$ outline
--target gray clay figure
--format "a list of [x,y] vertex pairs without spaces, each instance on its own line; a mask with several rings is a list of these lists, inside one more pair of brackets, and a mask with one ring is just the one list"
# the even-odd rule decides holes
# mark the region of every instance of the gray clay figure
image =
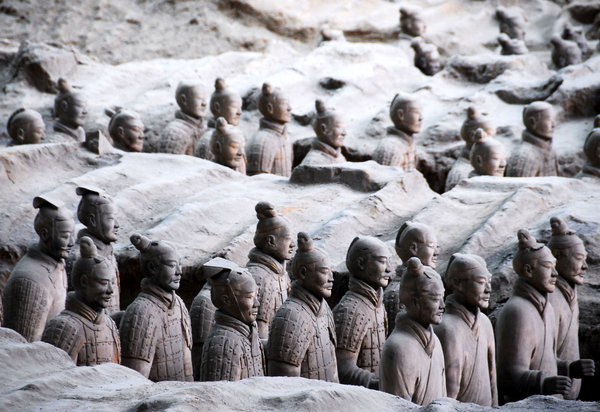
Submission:
[[59,92],[54,101],[54,115],[56,119],[54,123],[53,130],[68,136],[81,143],[85,141],[85,132],[83,128],[87,115],[87,103],[81,94],[73,91],[67,81],[62,78],[58,80],[58,88]]
[[217,163],[237,171],[242,174],[246,174],[246,164],[245,141],[243,136],[238,128],[228,123],[224,117],[219,117],[216,122],[216,126],[211,138],[211,151],[213,154],[213,161]]
[[581,176],[591,176],[600,177],[600,115],[597,115],[594,120],[594,127],[588,135],[585,141],[583,149],[586,159],[587,160],[580,175]]
[[499,141],[487,135],[483,129],[477,129],[473,136],[473,142],[470,155],[470,160],[474,170],[470,173],[469,177],[486,175],[500,177],[504,176],[506,165],[506,152],[503,144]]
[[339,163],[347,161],[341,151],[346,134],[345,125],[339,115],[333,111],[326,108],[324,103],[320,100],[315,100],[316,116],[313,125],[313,129],[316,133],[316,137],[312,142],[310,150],[301,163],[303,165],[326,165]]
[[24,108],[20,108],[13,112],[10,116],[6,127],[9,135],[15,144],[32,144],[41,143],[45,138],[45,124],[40,114],[36,111]]
[[112,107],[105,110],[105,114],[110,117],[108,127],[108,131],[115,147],[121,150],[129,152],[142,152],[144,143],[144,125],[140,117],[136,112],[119,107]]

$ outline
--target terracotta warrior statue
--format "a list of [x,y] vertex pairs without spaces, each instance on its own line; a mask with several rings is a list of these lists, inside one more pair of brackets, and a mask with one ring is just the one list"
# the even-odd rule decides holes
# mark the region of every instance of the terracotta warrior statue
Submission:
[[406,262],[412,257],[418,257],[422,264],[435,269],[436,267],[438,251],[438,244],[436,236],[432,229],[427,225],[416,222],[407,221],[401,227],[398,232],[395,243],[395,251],[404,264],[397,267],[395,275],[385,290],[384,295],[384,303],[388,319],[388,334],[391,333],[397,314],[405,310],[399,298],[401,280],[403,275],[406,270]]
[[388,283],[390,278],[389,253],[387,246],[381,240],[371,237],[356,237],[352,242],[348,250],[346,258],[346,264],[350,272],[349,286],[348,290],[333,310],[336,329],[337,342],[336,353],[340,383],[364,386],[373,389],[379,389],[379,365],[380,355],[387,336],[388,323],[383,301],[383,289]]
[[416,168],[417,162],[416,147],[413,135],[420,132],[422,119],[422,110],[420,105],[414,97],[405,93],[400,93],[395,95],[390,106],[390,117],[394,125],[387,129],[387,136],[382,139],[378,145],[373,155],[373,160],[383,165],[398,166],[405,170],[412,170]]
[[406,307],[406,313],[399,314],[395,320],[395,327],[383,347],[380,366],[380,390],[396,395],[420,405],[427,405],[438,398],[446,396],[446,383],[443,351],[439,340],[433,331],[432,325],[440,324],[445,307],[444,300],[444,287],[438,273],[432,268],[422,265],[417,256],[408,259],[406,272],[402,278],[400,300]]
[[129,152],[141,152],[144,144],[144,126],[139,116],[136,112],[119,107],[113,107],[105,110],[105,114],[109,116],[110,120],[108,126],[108,131],[113,141],[114,146],[121,150]]
[[238,126],[242,112],[242,99],[238,93],[228,88],[224,79],[218,77],[215,81],[215,90],[212,95],[210,101],[210,109],[215,119],[222,117],[232,126]]
[[206,130],[206,124],[204,120],[207,110],[207,94],[203,85],[190,79],[179,83],[176,89],[175,96],[179,108],[175,113],[175,119],[170,122],[163,131],[159,142],[158,151],[164,153],[194,155],[196,146]]
[[557,35],[556,35],[551,38],[550,43],[552,47],[552,60],[555,66],[559,69],[571,65],[582,63],[582,53],[580,47],[575,41],[564,39]]
[[528,53],[529,51],[524,41],[520,39],[514,39],[510,38],[507,34],[502,33],[496,38],[501,48],[501,55],[522,55]]
[[247,143],[246,150],[248,159],[247,174],[252,175],[263,173],[268,173],[290,177],[293,156],[292,145],[288,137],[286,125],[291,119],[291,108],[286,98],[279,89],[274,89],[269,83],[264,83],[258,101],[258,109],[263,116],[260,120],[260,128]]
[[558,176],[558,162],[557,157],[552,146],[552,142],[555,124],[555,115],[552,106],[548,103],[540,101],[536,101],[526,106],[523,111],[523,122],[526,128],[522,134],[522,142],[516,146],[508,160],[505,175],[510,177]]
[[498,20],[500,27],[500,32],[508,35],[512,39],[516,39],[525,40],[525,21],[522,13],[509,9],[502,7],[496,8],[496,19]]
[[9,135],[12,139],[14,143],[18,145],[23,144],[34,144],[39,143],[45,139],[45,124],[41,116],[37,111],[23,108],[18,108],[9,118],[6,127]]
[[211,138],[211,149],[213,156],[213,161],[224,166],[228,167],[241,173],[246,174],[245,140],[240,130],[236,127],[228,123],[224,117],[218,117],[216,123],[216,127]]
[[276,311],[287,298],[290,287],[290,280],[286,268],[286,263],[292,256],[295,245],[288,220],[278,214],[269,202],[259,202],[255,208],[258,219],[254,240],[255,247],[250,251],[248,256],[249,260],[246,266],[258,285],[258,294],[259,308],[257,320],[259,334],[262,339],[267,339],[269,332],[269,328]]
[[333,276],[327,255],[322,250],[313,247],[312,240],[308,234],[301,232],[298,236],[298,249],[291,264],[291,268],[294,280],[289,297],[277,311],[270,329],[267,349],[268,369],[269,376],[298,376],[310,379],[317,379],[333,382],[339,382],[335,351],[336,343],[333,315],[325,299],[331,295],[333,284]]
[[65,302],[67,291],[67,277],[63,260],[68,257],[73,241],[74,222],[71,213],[63,208],[42,197],[36,197],[33,201],[34,208],[39,209],[34,221],[34,228],[39,237],[39,242],[29,247],[26,255],[16,264],[9,277],[3,292],[3,326],[14,330],[22,335],[28,342],[39,341],[48,321],[59,314],[65,307]]
[[587,160],[579,176],[584,176],[588,175],[593,176],[600,177],[600,115],[597,115],[594,120],[594,127],[587,137],[584,144],[583,151]]
[[87,115],[87,103],[84,98],[80,94],[73,91],[66,80],[62,78],[58,80],[58,88],[59,92],[54,101],[54,111],[53,113],[56,118],[53,129],[57,132],[67,135],[79,142],[85,142],[85,132],[83,128]]
[[467,117],[463,123],[460,132],[461,138],[465,141],[465,145],[461,151],[460,156],[454,164],[448,174],[445,186],[446,191],[450,190],[460,182],[468,178],[473,169],[470,160],[470,154],[473,143],[473,133],[479,128],[483,129],[488,136],[493,137],[496,135],[496,129],[493,123],[489,117],[480,113],[478,109],[474,106],[470,106],[467,110]]
[[[93,241],[98,255],[104,258],[113,271],[112,284],[113,293],[111,295],[111,300],[105,308],[107,313],[112,314],[120,310],[120,277],[117,262],[113,250],[113,245],[118,239],[119,224],[116,216],[117,212],[116,208],[112,199],[98,189],[87,187],[77,187],[76,192],[81,198],[77,211],[77,216],[80,222],[86,227],[78,232],[77,237],[78,244],[83,237],[88,237]],[[77,253],[72,253],[72,255],[67,263],[67,272],[71,276],[71,268],[69,263],[73,263],[77,258]]]
[[49,322],[44,331],[42,341],[52,344],[64,350],[75,362],[79,366],[92,366],[104,363],[120,363],[120,342],[118,329],[115,323],[105,310],[112,300],[112,296],[116,291],[113,287],[115,274],[111,262],[97,254],[96,248],[92,238],[84,237],[80,239],[81,256],[76,262],[70,277],[75,292],[69,292],[66,301],[65,310]]
[[415,53],[414,60],[414,64],[420,71],[429,76],[432,76],[442,69],[441,59],[437,47],[430,43],[425,42],[420,36],[411,41],[411,46]]
[[[583,284],[583,278],[588,267],[586,263],[587,254],[583,242],[574,232],[570,231],[566,222],[558,217],[553,217],[550,221],[552,232],[548,247],[556,259],[556,269],[558,273],[556,280],[556,290],[548,295],[555,312],[558,335],[556,351],[558,359],[571,362],[580,359],[578,334],[579,330],[579,310],[576,287]],[[581,386],[581,380],[574,378],[572,382],[570,394],[565,395],[565,399],[577,399]]]
[[238,267],[234,263],[221,258],[215,258],[203,266],[210,267],[211,271],[207,275],[211,284],[211,298],[214,305],[218,308],[215,313],[213,325],[203,348],[200,381],[218,381],[222,380],[235,381],[255,376],[264,376],[265,366],[265,360],[262,344],[257,331],[256,318],[258,310],[257,289],[256,283],[247,270]]
[[[211,299],[211,294],[212,288],[211,283],[207,280],[200,291],[196,296],[192,302],[189,313],[190,313],[193,344],[192,349],[192,361],[194,373],[194,381],[200,380],[200,375],[202,360],[202,354],[203,346],[207,339],[211,328],[214,323],[214,319],[216,308]],[[212,266],[203,265],[204,278],[208,280],[208,275],[213,273]]]
[[470,155],[470,160],[474,170],[470,173],[469,177],[485,175],[501,177],[504,175],[506,164],[506,152],[503,144],[499,141],[487,135],[483,129],[477,129],[473,135],[473,143]]
[[571,25],[566,24],[563,30],[561,37],[566,40],[570,40],[575,42],[578,46],[581,51],[582,60],[589,58],[593,53],[593,49],[591,48],[581,27],[575,27]]
[[513,268],[519,277],[514,286],[512,296],[500,311],[495,327],[496,336],[498,389],[500,403],[516,401],[535,394],[570,396],[572,383],[571,379],[594,375],[594,365],[592,360],[561,361],[557,359],[556,352],[558,335],[555,311],[547,296],[554,292],[557,276],[555,268],[556,260],[549,249],[539,242],[524,228],[518,231],[519,248],[513,259]]
[[301,163],[303,165],[324,165],[345,162],[346,160],[341,151],[346,133],[345,125],[337,113],[333,111],[328,110],[322,100],[315,100],[316,116],[313,125],[313,129],[316,133],[316,137],[312,142],[310,150]]
[[451,292],[445,300],[445,311],[441,323],[433,328],[441,343],[444,354],[447,396],[463,402],[473,403],[484,406],[498,406],[498,400],[496,380],[495,345],[493,326],[487,316],[480,311],[488,309],[491,290],[491,276],[483,259],[476,255],[456,253],[451,258],[445,276],[445,283]]
[[128,307],[123,316],[120,327],[120,334],[122,346],[122,364],[135,370],[155,382],[168,380],[185,381],[193,381],[191,352],[192,339],[189,313],[183,301],[175,292],[179,288],[181,277],[181,270],[178,252],[169,243],[157,240],[153,241],[139,234],[135,234],[130,237],[131,242],[140,252],[141,273],[145,276],[141,283],[141,291],[134,301]]
[[402,32],[410,36],[415,37],[424,35],[426,30],[426,25],[420,14],[418,10],[410,8],[403,7],[399,9],[400,17],[400,28]]

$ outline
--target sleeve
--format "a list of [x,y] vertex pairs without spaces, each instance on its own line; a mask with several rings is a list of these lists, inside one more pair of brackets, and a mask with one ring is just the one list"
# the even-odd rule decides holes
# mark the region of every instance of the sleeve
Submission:
[[289,305],[283,305],[277,312],[270,327],[267,349],[267,357],[269,360],[287,363],[297,367],[301,364],[308,349],[311,340],[314,335],[314,331],[309,324],[303,317],[302,308],[298,305]]
[[258,290],[257,294],[257,298],[259,305],[257,316],[257,321],[261,321],[270,324],[275,312],[274,291],[270,283],[260,268],[252,265],[250,271],[257,285]]
[[42,341],[49,343],[63,350],[77,363],[78,354],[84,344],[84,337],[82,336],[80,328],[66,315],[59,315],[51,320],[46,327],[42,336]]
[[492,407],[498,406],[498,392],[497,388],[496,365],[495,340],[492,326],[488,319],[487,333],[488,345],[488,357],[487,355],[488,362],[489,374],[492,399]]
[[460,334],[455,330],[451,330],[451,324],[445,323],[443,320],[442,324],[434,328],[435,333],[440,341],[443,351],[444,356],[447,396],[456,399],[459,393],[463,366],[462,364],[463,350],[459,342],[459,338]]
[[528,148],[526,144],[520,144],[515,147],[507,162],[505,176],[510,177],[536,177],[539,173],[539,160],[532,156],[532,151]]
[[144,300],[134,301],[126,311],[121,322],[120,333],[123,359],[139,359],[150,363],[153,361],[157,339],[155,322],[153,320],[155,316],[152,312],[151,303]]
[[169,123],[165,128],[161,134],[158,151],[162,153],[181,154],[185,154],[187,149],[190,144],[190,138],[188,133],[174,121]]
[[380,390],[403,398],[412,402],[412,398],[416,385],[416,375],[410,373],[411,371],[419,369],[417,365],[413,365],[412,358],[409,353],[406,357],[401,346],[398,342],[388,340],[383,348],[380,366]]
[[4,313],[5,327],[10,328],[21,334],[28,342],[38,341],[41,339],[47,320],[51,299],[48,292],[37,282],[27,278],[20,277],[9,280],[4,292]]
[[358,352],[360,349],[369,325],[369,320],[365,310],[362,310],[354,299],[349,299],[347,294],[334,309],[333,311],[337,341],[337,348],[347,350],[351,352]]
[[248,158],[247,170],[249,174],[270,173],[272,172],[273,165],[276,155],[276,151],[268,145],[266,133],[259,130],[250,141],[246,150]]
[[232,339],[227,339],[226,334],[216,334],[209,337],[203,348],[200,379],[202,381],[218,381],[222,380],[231,381],[237,381],[241,379],[241,351],[239,347]]

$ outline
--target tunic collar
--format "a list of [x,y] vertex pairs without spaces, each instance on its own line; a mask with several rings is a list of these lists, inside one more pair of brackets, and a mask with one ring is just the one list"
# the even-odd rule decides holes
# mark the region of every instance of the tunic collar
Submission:
[[160,300],[168,309],[172,309],[176,301],[174,291],[169,292],[165,290],[156,284],[152,279],[148,278],[144,278],[141,282],[141,291],[149,294],[154,296]]
[[75,129],[69,126],[64,123],[58,118],[54,123],[53,130],[59,132],[66,134],[74,138],[79,142],[85,141],[85,133],[84,129],[80,126]]
[[104,309],[98,312],[93,309],[82,301],[77,297],[75,292],[68,292],[65,304],[65,309],[75,313],[96,324],[101,324],[104,320]]
[[407,313],[402,312],[397,315],[396,320],[396,328],[407,330],[412,334],[422,347],[429,357],[431,357],[435,348],[435,341],[432,327],[430,324],[427,329],[417,322],[410,318]]
[[316,138],[312,140],[311,146],[313,149],[321,151],[335,158],[339,156],[341,152],[341,148],[337,148],[337,149],[333,147],[328,144],[321,141],[317,138]]
[[414,136],[410,135],[403,131],[393,126],[391,126],[387,128],[387,133],[398,137],[405,141],[409,144],[412,145],[414,142]]
[[320,313],[323,309],[323,305],[327,303],[322,299],[319,299],[302,286],[298,283],[300,282],[294,281],[291,287],[290,296],[298,299],[304,302],[311,310],[315,316],[319,317]]
[[249,340],[251,344],[251,352],[252,356],[257,356],[261,354],[261,342],[258,334],[258,330],[256,322],[253,322],[249,325],[244,323],[238,319],[218,309],[215,312],[214,318],[215,324],[221,325],[233,329]]
[[368,299],[376,307],[380,307],[383,303],[383,288],[380,287],[376,290],[371,286],[365,282],[359,279],[352,275],[349,280],[349,290],[350,290]]
[[557,278],[556,286],[564,296],[570,307],[574,306],[577,300],[577,296],[576,289],[570,285],[564,277],[559,275]]
[[461,303],[459,302],[454,294],[450,294],[446,299],[445,303],[446,307],[446,313],[452,314],[457,316],[461,318],[469,327],[472,331],[476,333],[478,329],[479,325],[478,319],[480,311],[479,308],[476,308],[476,313],[474,313],[468,309]]
[[41,251],[38,244],[32,244],[28,249],[28,255],[32,258],[39,262],[48,272],[50,274],[54,273],[58,269],[64,268],[64,259],[57,260]]
[[199,129],[203,129],[205,125],[204,124],[204,119],[202,118],[197,118],[189,115],[185,113],[181,110],[177,110],[175,113],[175,118],[178,119],[182,120],[190,124]]
[[105,257],[113,254],[113,248],[111,243],[106,243],[95,236],[95,235],[91,234],[87,228],[79,230],[77,237],[79,241],[84,236],[90,237],[94,243],[100,255],[105,256]]
[[549,139],[540,137],[535,135],[527,130],[522,131],[522,140],[532,144],[547,151],[552,151],[552,138]]
[[531,285],[522,279],[517,279],[514,288],[514,295],[519,296],[531,302],[535,307],[538,311],[541,316],[546,308],[547,299],[547,295],[540,292]]
[[267,267],[272,271],[281,276],[285,275],[285,266],[278,261],[276,259],[255,247],[256,248],[251,249],[248,255],[250,262],[257,263],[263,265]]
[[262,129],[269,129],[275,132],[280,135],[285,135],[286,131],[286,125],[271,121],[263,117],[263,118],[260,119],[259,123],[259,127]]

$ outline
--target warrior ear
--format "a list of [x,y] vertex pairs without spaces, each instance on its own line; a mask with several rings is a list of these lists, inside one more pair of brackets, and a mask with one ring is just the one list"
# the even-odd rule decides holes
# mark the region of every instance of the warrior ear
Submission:
[[269,114],[273,114],[273,104],[270,102],[269,101],[266,105],[266,110]]
[[475,159],[475,163],[478,168],[481,168],[483,164],[483,159],[481,155],[476,155],[474,161]]
[[215,141],[215,148],[217,152],[221,152],[222,145],[221,144],[221,143],[217,141],[216,143]]
[[325,133],[327,131],[327,127],[325,123],[321,123],[320,125],[320,129],[322,133]]
[[23,140],[24,138],[25,132],[23,128],[18,128],[17,131],[17,137],[20,139],[18,140]]
[[357,259],[357,266],[361,272],[362,271],[365,269],[365,260],[364,256],[359,256]]
[[118,126],[117,129],[117,135],[119,138],[123,138],[124,136],[124,128],[122,126]]
[[531,279],[533,276],[533,268],[530,263],[526,263],[523,267],[523,272],[524,276],[528,279]]
[[271,247],[276,247],[275,236],[271,234],[266,237],[266,243]]
[[185,106],[187,105],[187,97],[185,92],[181,92],[179,95],[179,99],[182,105]]
[[61,111],[64,112],[68,109],[69,105],[69,103],[65,100],[63,100],[60,105]]
[[49,235],[49,231],[47,227],[42,227],[39,234],[40,239],[44,242],[45,242],[48,240],[50,233]]
[[158,265],[156,262],[152,261],[148,261],[147,264],[147,269],[152,278],[153,277],[158,273]]
[[220,103],[216,101],[212,103],[214,104],[213,105],[216,112],[219,112],[220,110]]
[[95,227],[96,227],[96,218],[95,214],[91,213],[88,216],[88,221],[90,226]]
[[297,276],[298,280],[300,280],[302,281],[306,279],[307,274],[307,270],[306,266],[301,266],[297,274],[294,274]]
[[418,242],[414,241],[412,241],[409,246],[408,249],[411,256],[416,256],[418,251]]

